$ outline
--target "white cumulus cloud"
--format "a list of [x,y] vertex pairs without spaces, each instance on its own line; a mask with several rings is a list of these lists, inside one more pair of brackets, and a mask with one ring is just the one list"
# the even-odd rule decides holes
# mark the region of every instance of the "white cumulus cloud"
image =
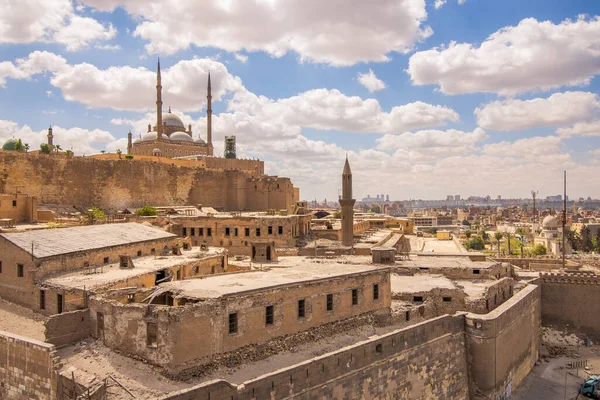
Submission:
[[382,80],[378,79],[374,72],[370,68],[367,73],[358,73],[358,79],[359,83],[365,87],[368,91],[372,93],[376,91],[382,90],[386,88],[386,84]]
[[595,120],[588,122],[582,122],[576,123],[570,127],[559,128],[556,132],[559,136],[567,138],[574,136],[592,137],[596,136],[600,136],[600,120]]

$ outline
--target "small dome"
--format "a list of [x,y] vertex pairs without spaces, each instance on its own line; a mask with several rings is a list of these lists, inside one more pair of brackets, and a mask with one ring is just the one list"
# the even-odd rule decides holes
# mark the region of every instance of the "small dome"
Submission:
[[558,226],[558,219],[554,216],[549,216],[551,215],[547,216],[546,216],[543,221],[542,224],[543,229],[548,229],[557,228]]
[[178,116],[170,112],[164,114],[162,119],[163,121],[163,125],[165,122],[167,126],[173,126],[180,127],[185,129],[185,126],[181,120]]
[[174,140],[191,142],[193,141],[192,137],[189,135],[187,133],[178,131],[171,134],[169,138],[170,140]]
[[142,139],[138,138],[132,142],[134,143],[138,144],[136,143],[141,143],[141,140]]
[[3,143],[2,150],[12,150],[12,151],[16,150],[15,147],[18,142],[18,139],[10,138],[12,139],[8,139],[4,144]]
[[195,143],[204,144],[205,144],[205,142],[202,138],[198,138],[194,140]]
[[[143,135],[142,139],[143,141],[147,141],[156,140],[157,138],[157,132],[153,131],[152,131]],[[169,139],[168,135],[162,134],[162,138],[165,139]]]
[[161,152],[161,150],[157,148],[153,149],[152,153],[155,154],[160,154]]

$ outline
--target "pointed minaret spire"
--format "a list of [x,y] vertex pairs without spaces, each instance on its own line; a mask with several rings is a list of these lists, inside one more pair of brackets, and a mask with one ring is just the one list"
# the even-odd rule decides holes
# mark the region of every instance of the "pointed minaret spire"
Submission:
[[47,139],[47,144],[52,148],[54,147],[53,142],[53,133],[52,126],[50,125],[48,130]]
[[163,126],[162,117],[162,104],[163,106],[162,97],[161,72],[160,67],[160,59],[158,59],[157,74],[157,83],[156,87],[157,93],[157,99],[156,103],[157,107],[157,122],[156,124],[157,140],[162,141]]
[[342,210],[342,246],[353,247],[353,208],[356,200],[352,198],[352,175],[347,155],[346,158],[342,175],[342,195],[339,200]]
[[212,103],[211,87],[210,70],[208,73],[207,100],[207,137],[208,155],[212,155]]

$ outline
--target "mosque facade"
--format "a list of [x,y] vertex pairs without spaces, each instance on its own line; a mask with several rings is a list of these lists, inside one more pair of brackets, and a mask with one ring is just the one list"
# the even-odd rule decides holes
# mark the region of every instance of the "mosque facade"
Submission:
[[127,155],[158,156],[172,158],[190,156],[213,156],[214,148],[212,142],[212,102],[210,72],[208,77],[207,94],[207,124],[206,141],[200,137],[194,138],[191,125],[186,126],[178,116],[172,112],[170,106],[167,113],[163,113],[162,88],[160,64],[159,60],[157,68],[156,103],[156,122],[154,126],[148,125],[148,131],[138,139],[133,140],[131,131],[128,135]]

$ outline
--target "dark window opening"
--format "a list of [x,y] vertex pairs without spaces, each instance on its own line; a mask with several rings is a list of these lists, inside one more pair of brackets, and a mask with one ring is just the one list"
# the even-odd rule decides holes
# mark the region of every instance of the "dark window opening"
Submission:
[[17,206],[17,200],[13,200],[12,202],[12,206],[15,207]]
[[142,256],[142,251],[140,250],[137,251],[137,256],[140,257],[138,256]]
[[[511,285],[509,288],[509,295],[512,296],[513,294],[513,288]],[[1,271],[1,261],[0,263],[0,273]]]
[[479,269],[475,269],[471,272],[473,272],[473,274],[480,274],[480,270]]
[[[195,266],[195,274],[198,274],[199,272],[199,266]],[[214,269],[213,272],[211,273],[214,273]]]
[[212,228],[207,228],[207,236],[210,236],[208,237],[212,236]]
[[162,282],[166,277],[166,270],[156,271],[155,285],[156,285]]
[[234,236],[236,236],[237,238],[238,234],[238,228],[236,228],[238,227],[234,228]]
[[423,297],[421,296],[413,296],[413,302],[418,303],[422,303],[423,301]]
[[0,261],[0,273],[2,273],[2,261]]
[[191,236],[195,236],[195,228],[191,227],[193,228],[190,228],[190,232]]
[[303,299],[299,300],[298,301],[298,318],[304,318],[305,316],[305,300]]
[[327,311],[332,311],[333,309],[333,294],[327,294],[326,307]]
[[259,237],[260,237],[260,228],[256,228],[256,236]]
[[406,311],[405,314],[405,319],[406,321],[410,321],[410,311]]
[[283,226],[279,226],[278,229],[278,234],[281,235],[283,234]]
[[135,295],[133,294],[128,294],[127,297],[128,303],[133,303],[135,300]]
[[24,275],[24,265],[22,264],[18,264],[17,267],[17,276],[19,277],[23,277]]
[[154,322],[147,322],[147,346],[156,348],[158,343],[157,342],[157,324]]
[[494,298],[494,305],[498,304],[497,303],[497,296],[495,293]]
[[451,302],[452,300],[452,298],[450,297],[444,297],[442,298],[443,302]]
[[486,299],[486,310],[489,310],[489,299]]
[[46,291],[42,290],[40,292],[40,308],[41,310],[45,310],[45,292]]
[[225,236],[230,236],[230,228],[226,227],[228,228],[225,228]]
[[57,294],[57,313],[59,314],[63,312],[63,295],[61,294]]
[[238,314],[236,313],[230,313],[229,316],[229,334],[236,334],[238,331]]
[[183,248],[184,250],[188,250],[189,248],[189,246],[187,242],[184,242],[183,244]]
[[203,228],[198,228],[198,236],[202,236],[204,235],[203,230]]
[[182,231],[182,235],[185,236],[187,236],[187,228],[185,227],[183,227]]
[[376,347],[376,349],[375,349],[377,353],[381,353],[383,352],[382,345],[383,344],[377,344]]
[[245,231],[244,232],[246,237],[249,237],[250,235],[250,228],[245,228]]
[[358,303],[358,289],[352,289],[352,305],[357,305]]
[[105,263],[103,264],[108,264],[109,262],[109,257],[104,257],[103,262]]
[[274,306],[271,305],[266,307],[266,317],[265,321],[266,325],[273,325],[274,321]]
[[181,280],[181,270],[177,270],[176,273],[176,280]]
[[155,255],[156,253],[156,252],[155,248],[152,248],[151,251],[151,255]]
[[374,300],[378,300],[379,298],[379,286],[378,284],[374,284],[373,287],[373,298]]
[[268,234],[271,235],[273,234],[273,231],[272,226],[268,226]]

